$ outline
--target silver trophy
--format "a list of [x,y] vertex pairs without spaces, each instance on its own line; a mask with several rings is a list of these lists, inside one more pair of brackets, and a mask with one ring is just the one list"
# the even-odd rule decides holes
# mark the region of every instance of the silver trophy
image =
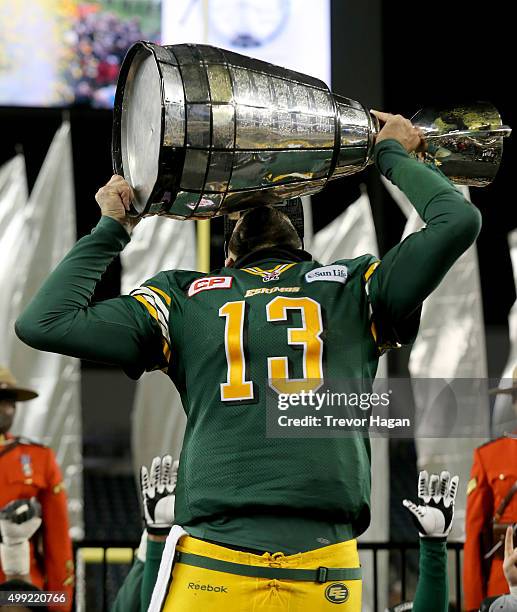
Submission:
[[[372,162],[372,153],[379,126],[377,119],[360,103],[331,93],[327,85],[318,79],[215,47],[191,44],[160,46],[146,42],[138,42],[130,48],[121,68],[115,100],[112,150],[114,170],[126,178],[135,191],[132,213],[139,216],[157,214],[180,219],[201,219],[235,212],[264,204],[276,204],[293,197],[317,193],[331,180],[361,171]],[[428,158],[459,184],[482,186],[492,182],[500,164],[504,138],[512,131],[502,124],[500,115],[490,103],[480,102],[467,107],[422,110],[411,120],[426,133]]]

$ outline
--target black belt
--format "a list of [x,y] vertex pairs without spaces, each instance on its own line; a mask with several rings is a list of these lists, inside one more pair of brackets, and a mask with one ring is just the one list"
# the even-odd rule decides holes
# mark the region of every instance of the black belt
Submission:
[[262,556],[265,552],[271,552],[264,549],[259,549],[247,547],[240,546],[203,538],[202,540],[209,543],[214,544],[218,546],[240,552],[250,553],[258,556]]
[[361,580],[361,568],[336,568],[320,567],[316,569],[298,569],[271,567],[262,567],[224,561],[190,553],[178,552],[174,555],[175,562],[215,571],[250,577],[274,579],[292,580],[323,583],[327,582],[357,580]]

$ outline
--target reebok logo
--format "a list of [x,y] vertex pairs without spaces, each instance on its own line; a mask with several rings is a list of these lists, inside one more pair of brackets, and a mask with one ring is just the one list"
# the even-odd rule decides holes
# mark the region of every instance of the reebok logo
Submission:
[[209,584],[202,584],[190,582],[188,584],[188,589],[204,591],[210,592],[221,593],[228,593],[228,587],[222,586],[213,586]]

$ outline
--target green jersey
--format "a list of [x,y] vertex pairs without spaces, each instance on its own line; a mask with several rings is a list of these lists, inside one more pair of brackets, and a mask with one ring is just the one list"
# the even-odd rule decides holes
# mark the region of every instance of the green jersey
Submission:
[[[179,390],[188,419],[180,461],[176,502],[176,520],[197,537],[231,543],[237,541],[243,546],[295,552],[350,539],[365,530],[369,523],[370,473],[370,449],[368,439],[361,433],[344,438],[273,438],[266,435],[266,398],[276,392],[295,392],[300,387],[316,390],[326,380],[352,379],[373,381],[380,352],[372,329],[371,306],[365,284],[378,262],[371,254],[325,266],[315,261],[288,262],[291,253],[257,252],[252,266],[219,269],[208,276],[184,271],[162,272],[131,293],[156,320],[162,331],[163,360],[153,366],[165,368]],[[278,516],[288,517],[285,525]]]
[[281,250],[254,253],[231,269],[221,269],[209,275],[180,271],[162,272],[129,295],[93,304],[90,297],[108,265],[130,240],[120,223],[105,216],[90,235],[82,238],[54,271],[15,324],[19,337],[33,347],[120,366],[135,379],[146,370],[163,369],[178,387],[188,416],[177,487],[176,518],[192,535],[229,544],[272,551],[299,552],[351,538],[365,530],[369,522],[370,458],[369,442],[361,433],[345,438],[275,438],[266,436],[267,392],[294,390],[300,381],[357,378],[369,384],[375,375],[379,353],[388,344],[412,342],[417,330],[420,306],[460,255],[473,243],[480,229],[480,214],[441,173],[409,157],[398,141],[386,140],[375,146],[376,163],[382,173],[402,189],[428,226],[386,252],[379,264],[369,255],[324,266],[298,252]]

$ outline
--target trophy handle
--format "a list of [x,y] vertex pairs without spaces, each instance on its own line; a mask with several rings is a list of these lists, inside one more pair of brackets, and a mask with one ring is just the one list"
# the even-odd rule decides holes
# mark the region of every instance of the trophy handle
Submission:
[[[498,136],[507,137],[511,135],[512,130],[509,126],[503,125],[498,128],[483,130],[476,131],[476,134],[487,138],[494,136]],[[459,136],[470,136],[472,131],[466,130],[463,131],[457,131],[450,133],[450,135]],[[430,133],[432,134],[426,135],[426,143],[434,140],[443,136],[439,134],[434,134]]]
[[411,119],[414,126],[420,128],[425,135],[427,150],[424,156],[425,160],[434,164],[456,184],[472,186],[486,186],[494,180],[500,165],[503,149],[503,139],[511,134],[511,127],[502,124],[500,113],[490,102],[477,102],[469,105],[442,108],[430,107],[419,110]]

